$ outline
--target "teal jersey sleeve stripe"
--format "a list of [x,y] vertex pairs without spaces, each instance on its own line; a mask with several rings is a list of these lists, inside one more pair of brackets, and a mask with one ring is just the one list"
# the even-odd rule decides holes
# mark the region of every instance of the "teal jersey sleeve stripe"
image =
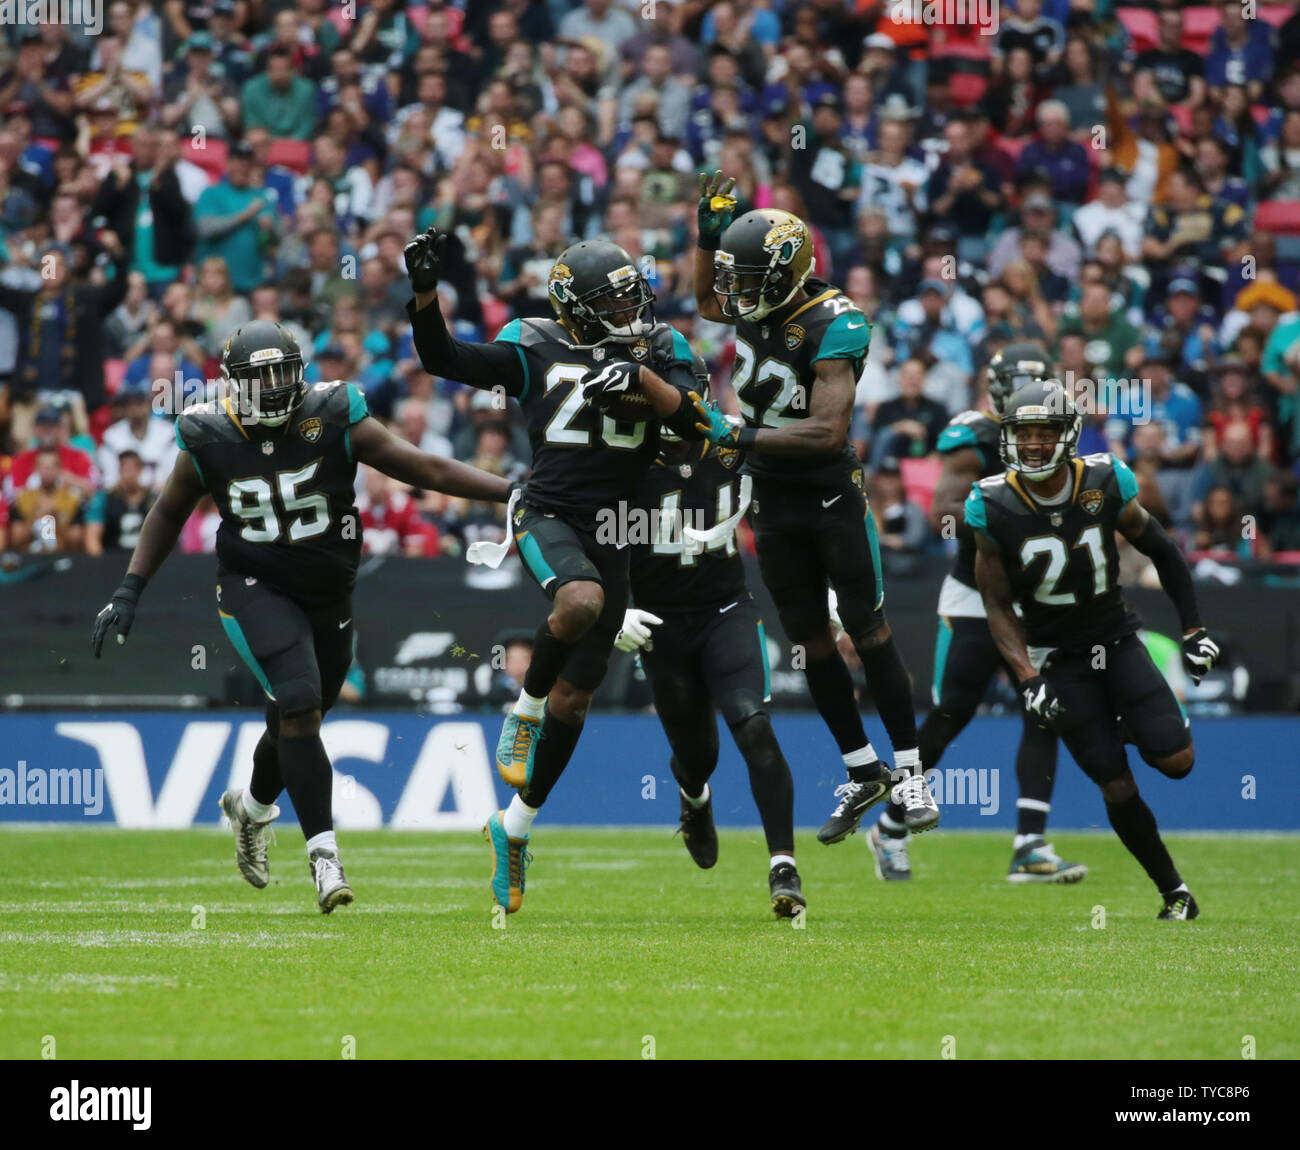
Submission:
[[223,627],[240,657],[253,673],[269,698],[275,701],[268,678],[253,654],[237,621],[233,616],[220,612],[220,618]]
[[823,335],[817,352],[812,361],[828,358],[864,359],[867,355],[871,334],[871,326],[860,312],[848,312],[837,317]]
[[1134,474],[1126,463],[1112,457],[1114,470],[1122,503],[1126,504],[1138,495],[1138,484]]
[[979,442],[974,432],[969,426],[961,425],[953,425],[945,428],[941,433],[936,444],[936,449],[941,452],[950,452],[966,447],[979,448]]
[[368,416],[369,412],[364,393],[358,384],[350,382],[346,385],[348,390],[349,404],[348,423],[353,424],[359,422]]
[[672,332],[673,340],[673,353],[679,359],[687,363],[693,363],[693,354],[689,342],[674,328]]
[[758,621],[757,629],[764,675],[763,698],[764,702],[771,701],[770,670],[770,665],[766,643],[765,631],[761,620]]
[[977,484],[972,484],[972,489],[964,504],[964,519],[967,526],[989,536],[984,498],[981,490]]
[[174,425],[174,430],[176,442],[181,451],[189,452],[192,463],[199,478],[201,485],[206,489],[207,485],[196,456],[184,441],[181,431],[179,416]]
[[521,343],[522,337],[522,325],[520,319],[513,319],[499,331],[493,342],[513,343],[520,359],[524,381],[523,389],[517,398],[520,403],[524,402],[530,391],[531,379],[528,361]]

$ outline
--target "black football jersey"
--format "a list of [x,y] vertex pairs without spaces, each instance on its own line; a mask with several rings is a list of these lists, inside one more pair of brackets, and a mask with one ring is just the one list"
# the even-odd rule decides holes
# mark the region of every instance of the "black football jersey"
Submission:
[[558,513],[580,526],[593,531],[597,512],[626,500],[634,484],[658,453],[660,424],[653,418],[640,423],[620,421],[603,414],[586,400],[580,385],[582,379],[614,358],[646,362],[653,353],[665,353],[670,361],[694,368],[694,357],[686,340],[666,323],[657,324],[648,338],[631,345],[609,344],[594,348],[575,348],[567,330],[554,319],[515,319],[505,326],[495,340],[515,345],[523,363],[524,388],[517,397],[526,415],[534,465],[528,481],[527,500]]
[[[941,433],[937,442],[937,450],[942,453],[950,453],[966,448],[975,448],[981,460],[980,478],[1001,474],[1004,469],[1000,454],[1000,422],[994,415],[970,409],[954,417]],[[952,570],[953,577],[970,588],[975,588],[974,562],[976,549],[973,535],[966,534],[958,536],[958,547]]]
[[1124,601],[1118,584],[1119,558],[1115,540],[1116,520],[1123,507],[1137,495],[1137,481],[1130,469],[1107,452],[1071,460],[1065,501],[1054,505],[1039,503],[1016,472],[1010,471],[975,483],[965,505],[965,522],[1000,545],[1014,596],[1023,609],[1027,645],[1083,650],[1134,633],[1141,622]]
[[705,531],[735,513],[739,506],[740,456],[736,451],[701,445],[686,461],[668,462],[659,456],[641,477],[630,500],[638,515],[628,526],[640,528],[641,538],[632,532],[631,591],[636,607],[657,614],[702,610],[732,602],[746,593],[744,568],[733,536],[707,545],[689,542],[682,531],[685,526]]
[[175,422],[178,446],[190,453],[203,484],[216,502],[221,518],[216,539],[219,570],[260,579],[289,596],[311,605],[332,602],[348,594],[353,586],[362,544],[360,517],[354,505],[355,462],[350,446],[350,428],[369,414],[362,390],[355,383],[333,382],[312,385],[298,409],[281,429],[242,423],[225,399],[188,407]]
[[[817,294],[779,324],[770,318],[755,322],[741,320],[736,323],[736,350],[732,382],[747,427],[778,428],[809,417],[816,380],[815,364],[819,359],[842,358],[851,360],[855,380],[860,376],[868,354],[872,326],[854,303],[839,290],[819,280],[810,280],[807,287]],[[743,467],[757,480],[826,487],[836,486],[862,464],[848,443],[837,457],[816,456],[800,457],[766,455],[749,451]]]

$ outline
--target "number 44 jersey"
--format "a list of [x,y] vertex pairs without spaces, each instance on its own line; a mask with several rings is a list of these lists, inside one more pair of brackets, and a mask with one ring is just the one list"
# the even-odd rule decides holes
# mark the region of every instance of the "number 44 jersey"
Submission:
[[1115,538],[1117,517],[1138,491],[1136,478],[1127,465],[1105,452],[1070,460],[1067,483],[1053,502],[1043,502],[1014,470],[974,483],[965,505],[965,523],[999,544],[1014,598],[1023,608],[1027,643],[1030,647],[1080,649],[1108,643],[1136,631],[1141,622],[1123,600],[1118,580],[1119,558]]
[[299,602],[317,604],[331,603],[352,591],[362,543],[360,520],[354,504],[356,466],[350,443],[351,427],[369,415],[362,391],[355,383],[331,382],[311,386],[300,406],[281,428],[265,428],[241,421],[227,398],[188,407],[175,422],[178,446],[190,453],[205,489],[213,496],[221,517],[217,537],[219,571],[261,579]]

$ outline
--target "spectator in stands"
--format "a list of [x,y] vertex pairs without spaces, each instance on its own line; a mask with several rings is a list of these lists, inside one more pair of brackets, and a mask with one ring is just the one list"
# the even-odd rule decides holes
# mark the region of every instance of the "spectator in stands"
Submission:
[[1216,318],[1213,306],[1202,304],[1198,285],[1192,275],[1180,275],[1169,281],[1166,303],[1153,312],[1144,338],[1147,349],[1167,357],[1170,362],[1202,377],[1218,353],[1220,347],[1216,331]]
[[1134,358],[1138,357],[1139,332],[1126,318],[1122,309],[1114,307],[1110,290],[1104,283],[1094,283],[1084,287],[1076,315],[1067,313],[1061,323],[1060,334],[1076,331],[1084,336],[1088,346],[1087,357],[1101,372],[1113,376],[1123,375],[1131,353]]
[[1215,135],[1207,135],[1198,140],[1195,146],[1195,165],[1203,180],[1207,192],[1212,198],[1236,205],[1244,211],[1250,206],[1250,187],[1244,179],[1230,174],[1232,151],[1225,139]]
[[1014,49],[1022,48],[1029,52],[1035,74],[1047,74],[1059,63],[1065,47],[1065,30],[1059,21],[1043,13],[1041,0],[1018,0],[1013,14],[1003,14],[992,50],[993,71],[1000,71],[1004,66],[1008,56]]
[[36,553],[81,551],[84,540],[83,520],[85,493],[84,489],[70,485],[64,480],[59,449],[48,447],[39,449],[36,457],[35,484],[23,487],[16,495],[10,508],[9,543],[14,550]]
[[1055,229],[1056,210],[1050,197],[1039,192],[1026,198],[1021,207],[1019,225],[1004,229],[988,256],[988,268],[990,275],[997,277],[1014,258],[1026,258],[1021,248],[1022,237],[1031,234],[1047,237],[1045,263],[1052,273],[1069,281],[1077,279],[1082,256],[1080,246],[1064,232]]
[[[173,371],[180,370],[182,381],[203,379],[205,374],[201,365],[204,357],[202,351],[190,340],[184,340],[179,337],[175,323],[165,314],[158,319],[127,352],[128,360],[123,377],[123,387],[143,387],[147,390],[159,379],[173,380]],[[154,374],[154,358],[161,355],[171,357],[174,367],[163,376]],[[197,359],[191,357],[191,353],[197,354]]]
[[1068,34],[1063,59],[1057,71],[1054,98],[1066,106],[1070,119],[1070,130],[1073,138],[1089,147],[1097,125],[1104,124],[1106,107],[1105,89],[1098,77],[1098,68],[1091,41],[1086,32],[1074,30]]
[[1230,551],[1240,558],[1249,558],[1251,554],[1251,542],[1255,537],[1253,530],[1247,526],[1240,503],[1231,489],[1225,486],[1215,486],[1208,491],[1200,508],[1193,547],[1199,551]]
[[1162,7],[1158,14],[1158,46],[1138,54],[1135,64],[1134,94],[1140,101],[1156,94],[1167,104],[1200,105],[1205,98],[1205,60],[1198,54],[1183,46],[1184,15],[1180,7]]
[[197,232],[200,238],[196,258],[201,260],[214,256],[222,258],[226,264],[233,289],[240,294],[250,292],[263,278],[264,246],[273,241],[277,233],[278,221],[273,198],[264,186],[255,186],[252,182],[252,148],[241,141],[230,147],[226,177],[201,195],[195,210]]
[[1211,489],[1226,488],[1238,503],[1240,512],[1258,517],[1263,508],[1265,483],[1274,470],[1270,464],[1256,455],[1250,427],[1243,421],[1227,423],[1219,435],[1219,449],[1215,458],[1202,463],[1193,482],[1193,497],[1196,503],[1195,515],[1198,523],[1204,524],[1204,506]]
[[1069,136],[1069,111],[1060,100],[1047,100],[1037,106],[1035,116],[1038,132],[1021,154],[1017,170],[1022,175],[1034,172],[1045,172],[1050,179],[1052,199],[1080,205],[1087,197],[1090,168],[1087,154],[1082,146]]
[[228,267],[220,256],[211,256],[202,261],[198,270],[198,292],[194,304],[194,318],[203,325],[203,334],[199,340],[199,345],[209,359],[219,359],[230,333],[253,317],[247,298],[235,294]]
[[439,539],[437,529],[421,517],[418,506],[398,483],[383,473],[363,464],[359,468],[363,484],[363,494],[357,499],[363,530],[363,553],[369,555],[401,554],[410,557],[432,557],[439,552]]
[[162,121],[168,129],[180,129],[193,138],[227,139],[238,126],[240,114],[238,87],[219,65],[214,64],[211,35],[200,30],[187,39],[182,59],[172,68],[162,91],[163,102]]
[[[129,451],[136,455],[142,466],[141,482],[150,489],[159,490],[173,467],[177,451],[175,433],[169,420],[154,416],[153,409],[155,391],[147,380],[123,384],[121,407],[122,417],[105,429],[98,457],[98,461],[105,489],[115,487],[119,480],[119,463],[122,453]],[[176,360],[167,353],[158,353],[150,358],[151,371],[162,373]],[[173,374],[169,372],[154,378],[170,380]]]
[[928,174],[925,164],[910,154],[912,120],[915,114],[905,104],[880,109],[878,130],[879,148],[868,154],[861,170],[858,208],[877,207],[884,212],[889,234],[896,241],[905,241],[917,235],[918,217],[927,210],[926,189]]
[[1164,424],[1153,421],[1133,426],[1127,462],[1138,478],[1141,498],[1144,507],[1151,511],[1152,503],[1146,495],[1154,488],[1167,515],[1166,524],[1172,524],[1181,537],[1191,530],[1193,509],[1192,490],[1193,472],[1184,467],[1170,465]]
[[1204,458],[1211,461],[1217,457],[1219,439],[1230,424],[1242,422],[1250,429],[1253,450],[1263,459],[1273,461],[1276,456],[1274,433],[1266,411],[1258,402],[1246,362],[1237,356],[1227,356],[1214,365],[1213,374],[1215,379],[1210,407],[1206,414]]
[[913,458],[927,455],[934,451],[940,433],[951,417],[948,408],[924,395],[927,372],[927,363],[919,357],[911,357],[902,362],[897,374],[898,396],[879,405],[871,422],[871,466],[878,470],[887,459]]
[[1162,290],[1174,267],[1181,262],[1195,263],[1205,267],[1214,267],[1237,261],[1247,254],[1248,222],[1240,206],[1213,198],[1206,192],[1204,181],[1194,169],[1183,167],[1173,173],[1168,182],[1168,195],[1166,204],[1152,207],[1144,229],[1143,252],[1151,272],[1154,291]]
[[1108,232],[1116,233],[1120,239],[1126,260],[1136,260],[1140,257],[1143,231],[1139,210],[1128,198],[1126,187],[1128,175],[1116,167],[1107,167],[1100,173],[1097,197],[1079,207],[1072,215],[1071,222],[1086,254],[1095,255],[1099,239]]
[[317,98],[315,84],[305,76],[296,74],[291,50],[277,46],[267,56],[265,73],[255,75],[244,83],[241,95],[241,107],[245,128],[265,127],[273,137],[306,140],[312,139],[317,124]]
[[148,297],[148,284],[142,272],[133,271],[128,274],[128,286],[124,299],[111,313],[104,325],[104,351],[107,359],[124,359],[128,348],[141,339],[158,315],[157,305]]
[[934,215],[950,222],[958,232],[960,258],[978,264],[984,261],[988,231],[994,213],[1004,206],[996,172],[986,164],[972,160],[969,125],[953,119],[944,126],[943,134],[949,148],[928,180],[926,195]]
[[1278,469],[1266,480],[1264,502],[1260,523],[1263,532],[1260,542],[1260,557],[1271,558],[1277,552],[1290,553],[1292,557],[1300,554],[1300,482],[1294,472]]
[[62,485],[70,490],[80,491],[83,498],[88,497],[99,484],[100,476],[90,452],[72,442],[72,414],[69,407],[50,404],[43,407],[36,413],[33,426],[34,442],[16,452],[9,464],[8,481],[14,491],[36,486],[39,453],[52,450],[58,453]]
[[138,453],[128,448],[117,455],[118,479],[113,488],[97,492],[88,504],[85,514],[85,553],[92,556],[102,555],[105,550],[134,550],[144,519],[156,500],[158,494],[142,482],[144,466]]
[[44,50],[37,30],[29,29],[20,43],[13,68],[0,76],[0,108],[22,105],[31,115],[33,137],[57,141],[70,141],[75,138],[74,97],[67,80],[58,76],[46,76]]
[[897,459],[885,458],[870,479],[870,507],[875,523],[879,545],[883,548],[882,559],[888,572],[901,577],[915,570],[917,560],[930,546],[932,534],[925,512],[907,498]]
[[1253,15],[1247,20],[1241,0],[1221,0],[1218,6],[1221,22],[1211,35],[1208,55],[1205,60],[1205,79],[1212,89],[1231,83],[1237,84],[1246,83],[1251,101],[1259,100],[1271,78],[1273,67],[1272,33],[1269,24]]
[[1262,170],[1259,183],[1260,199],[1300,200],[1300,109],[1288,109],[1282,119],[1278,138],[1267,143],[1259,151],[1259,162]]

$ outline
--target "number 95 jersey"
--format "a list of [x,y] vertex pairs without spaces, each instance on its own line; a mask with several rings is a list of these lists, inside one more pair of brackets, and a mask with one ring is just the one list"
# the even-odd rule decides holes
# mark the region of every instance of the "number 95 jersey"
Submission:
[[[869,351],[871,325],[857,306],[837,289],[819,280],[808,280],[808,288],[818,293],[778,324],[769,317],[756,323],[741,319],[736,325],[735,360],[731,382],[747,427],[779,428],[810,417],[818,360],[840,358],[850,360],[855,381],[860,377]],[[835,487],[862,465],[849,442],[837,456],[779,456],[748,452],[743,469],[757,480]]]
[[175,424],[178,447],[190,453],[204,487],[214,498],[221,517],[217,538],[219,572],[257,577],[301,603],[321,605],[345,597],[353,587],[362,544],[360,520],[353,501],[356,464],[351,451],[350,428],[369,415],[363,392],[355,383],[334,382],[314,384],[284,426],[272,429],[241,421],[226,398],[188,407]]
[[1000,546],[1014,599],[1023,607],[1027,646],[1073,650],[1106,644],[1136,631],[1141,622],[1122,599],[1118,578],[1119,558],[1115,539],[1117,518],[1124,506],[1137,496],[1137,479],[1127,465],[1105,452],[1069,460],[1070,474],[1056,501],[1043,503],[1014,470],[976,482],[965,504],[965,523]]

